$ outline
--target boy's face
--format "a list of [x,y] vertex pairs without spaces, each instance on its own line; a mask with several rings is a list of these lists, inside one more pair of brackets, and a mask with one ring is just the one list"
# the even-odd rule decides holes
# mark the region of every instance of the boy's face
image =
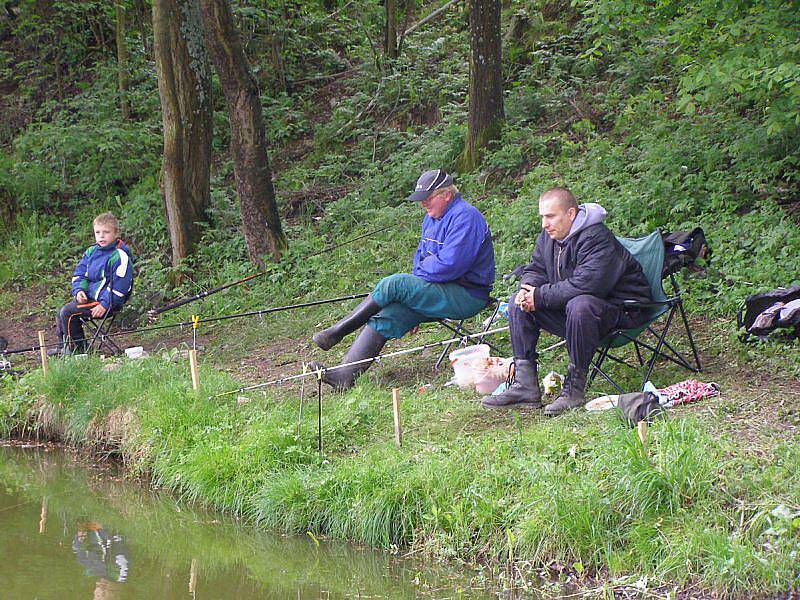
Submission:
[[116,228],[109,224],[103,223],[94,223],[93,227],[94,229],[95,240],[97,244],[103,247],[107,246],[115,241],[118,236]]

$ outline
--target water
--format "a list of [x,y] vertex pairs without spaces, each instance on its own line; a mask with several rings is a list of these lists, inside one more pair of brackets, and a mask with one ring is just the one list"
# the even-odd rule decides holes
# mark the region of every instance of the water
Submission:
[[470,573],[425,565],[420,562],[345,544],[326,543],[307,537],[285,537],[257,532],[224,515],[188,507],[163,494],[122,479],[111,470],[89,465],[63,450],[47,446],[26,448],[0,446],[0,599],[99,599],[288,598],[489,598],[489,592],[470,588]]

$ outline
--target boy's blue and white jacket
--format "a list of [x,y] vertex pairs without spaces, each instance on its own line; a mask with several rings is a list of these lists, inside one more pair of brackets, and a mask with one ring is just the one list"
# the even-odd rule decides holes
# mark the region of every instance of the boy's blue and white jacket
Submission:
[[480,298],[488,298],[495,278],[494,254],[491,234],[484,218],[478,210],[458,194],[447,206],[441,218],[434,219],[426,215],[423,220],[420,242],[414,257],[412,274],[430,283],[444,283],[453,282],[462,285],[474,296]]
[[114,243],[104,247],[94,244],[86,250],[74,271],[72,281],[72,294],[73,298],[81,290],[85,292],[90,300],[97,300],[107,311],[110,307],[115,310],[120,308],[128,298],[132,289],[133,273],[133,264],[129,250],[121,239],[117,239]]

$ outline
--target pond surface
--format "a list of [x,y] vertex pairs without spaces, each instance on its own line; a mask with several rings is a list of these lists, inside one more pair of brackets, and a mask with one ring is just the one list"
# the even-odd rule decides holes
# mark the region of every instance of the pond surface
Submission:
[[471,573],[435,567],[416,561],[349,545],[328,543],[305,537],[283,537],[253,530],[224,515],[193,508],[116,475],[113,470],[90,466],[66,451],[52,446],[28,447],[0,446],[0,599],[20,599],[237,598],[488,598],[494,595],[470,586]]

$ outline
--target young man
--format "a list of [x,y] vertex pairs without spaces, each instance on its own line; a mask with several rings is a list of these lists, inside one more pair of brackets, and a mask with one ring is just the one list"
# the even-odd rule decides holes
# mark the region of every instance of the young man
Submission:
[[56,334],[61,346],[51,353],[68,352],[82,352],[85,348],[84,332],[78,315],[90,316],[94,318],[103,318],[109,310],[113,312],[120,309],[130,294],[132,287],[132,263],[129,250],[119,236],[119,225],[115,216],[110,212],[99,214],[93,221],[93,229],[96,243],[86,250],[74,271],[71,286],[73,299],[61,308],[56,319]]
[[541,407],[542,397],[538,381],[536,345],[542,328],[566,340],[569,362],[565,384],[559,397],[545,408],[545,415],[552,416],[584,405],[584,393],[590,362],[602,338],[616,328],[630,328],[646,323],[646,316],[640,311],[623,311],[623,303],[627,300],[650,302],[650,287],[640,265],[618,241],[603,223],[607,213],[600,205],[592,203],[578,205],[574,196],[566,188],[553,188],[540,195],[539,210],[543,230],[537,238],[530,263],[524,267],[519,290],[509,301],[510,334],[515,364],[515,381],[503,394],[483,398],[482,405],[491,408],[518,406]]
[[[415,190],[406,200],[418,202],[426,212],[411,274],[394,274],[379,281],[370,295],[342,320],[313,336],[314,343],[325,351],[331,348],[345,336],[364,326],[342,361],[348,363],[376,357],[388,339],[399,338],[423,322],[444,318],[463,319],[475,315],[486,306],[494,279],[494,256],[491,234],[485,220],[478,210],[462,198],[450,175],[439,169],[425,172],[418,179]],[[371,360],[359,365],[330,369],[322,376],[325,382],[339,390],[351,388],[357,377],[371,366]],[[325,368],[317,363],[312,363],[312,368]]]

